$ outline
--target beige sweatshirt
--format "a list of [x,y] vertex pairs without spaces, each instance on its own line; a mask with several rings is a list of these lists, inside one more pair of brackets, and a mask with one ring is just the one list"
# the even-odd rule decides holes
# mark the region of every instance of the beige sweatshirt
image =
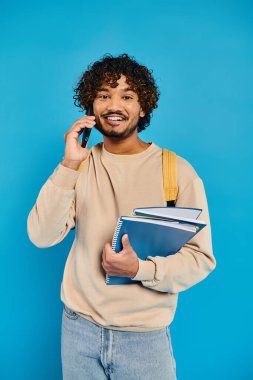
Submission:
[[76,227],[76,235],[66,262],[61,288],[61,300],[81,316],[105,328],[129,331],[150,331],[163,328],[172,322],[177,304],[178,294],[204,279],[214,268],[216,263],[212,250],[211,233],[208,209],[203,183],[191,165],[183,158],[177,155],[177,165],[179,194],[176,206],[199,208],[203,210],[199,219],[206,222],[207,226],[192,239],[176,254],[166,257],[153,257],[151,252],[147,260],[139,260],[139,270],[134,279],[139,283],[127,285],[106,285],[104,269],[101,264],[103,247],[106,242],[111,242],[118,217],[130,214],[135,207],[166,206],[163,196],[162,149],[153,143],[143,152],[130,155],[113,154],[105,150],[103,143],[99,143],[92,148],[89,162],[85,164],[81,173],[59,164],[43,186],[29,215],[27,225],[29,238],[38,247],[50,247],[62,241],[72,227]]

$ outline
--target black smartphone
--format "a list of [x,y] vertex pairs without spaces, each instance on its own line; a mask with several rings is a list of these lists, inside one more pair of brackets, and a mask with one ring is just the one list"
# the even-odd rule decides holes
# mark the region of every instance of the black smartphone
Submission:
[[[92,128],[85,127],[82,133],[82,140],[81,145],[84,149],[86,147],[91,131]],[[86,114],[87,116],[91,116],[95,114],[93,114],[93,109],[92,105],[91,105],[86,108]]]

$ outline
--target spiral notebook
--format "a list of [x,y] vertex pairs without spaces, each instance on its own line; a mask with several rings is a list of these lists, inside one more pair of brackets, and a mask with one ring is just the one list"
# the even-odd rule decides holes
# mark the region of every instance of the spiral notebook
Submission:
[[[123,249],[121,239],[124,234],[128,234],[129,240],[134,250],[140,259],[146,260],[148,256],[168,256],[176,253],[191,239],[206,226],[206,223],[197,219],[202,210],[198,209],[177,207],[155,207],[151,208],[147,207],[134,209],[134,214],[130,216],[121,216],[118,220],[115,230],[112,243],[112,249],[118,253]],[[141,283],[128,277],[110,276],[106,273],[106,285],[117,285]]]

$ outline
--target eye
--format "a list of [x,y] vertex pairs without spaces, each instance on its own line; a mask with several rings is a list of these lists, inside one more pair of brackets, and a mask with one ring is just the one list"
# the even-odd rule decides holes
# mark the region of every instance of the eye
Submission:
[[106,99],[110,96],[106,95],[100,94],[102,95],[97,95],[98,98],[102,99]]
[[122,98],[126,98],[124,99],[128,100],[133,98],[129,96],[125,96]]

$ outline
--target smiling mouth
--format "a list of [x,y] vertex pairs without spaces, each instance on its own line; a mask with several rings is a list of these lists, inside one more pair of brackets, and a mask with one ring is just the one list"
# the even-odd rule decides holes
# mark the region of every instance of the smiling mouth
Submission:
[[126,118],[122,116],[112,116],[108,115],[110,116],[105,116],[104,119],[106,120],[107,124],[111,125],[112,126],[117,126],[121,124],[122,122],[126,120]]

